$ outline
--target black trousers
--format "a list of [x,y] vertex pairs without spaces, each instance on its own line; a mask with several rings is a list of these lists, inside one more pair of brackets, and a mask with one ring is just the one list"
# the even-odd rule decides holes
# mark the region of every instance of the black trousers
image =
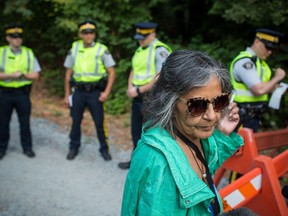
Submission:
[[32,139],[30,126],[30,122],[31,106],[30,97],[29,93],[22,90],[15,90],[7,91],[0,88],[0,150],[5,152],[8,146],[10,135],[9,127],[13,110],[15,109],[17,113],[20,126],[20,130],[21,144],[24,151],[28,150],[32,150]]
[[254,133],[258,131],[261,125],[261,122],[263,114],[268,111],[268,106],[267,102],[252,102],[250,103],[237,103],[237,104],[239,108],[240,121],[238,126],[237,129],[241,126],[243,127],[250,128],[252,129]]
[[141,139],[143,120],[143,116],[141,111],[143,102],[143,97],[140,96],[133,99],[132,104],[131,124],[131,132],[133,144],[135,149],[137,145],[137,142]]
[[240,122],[240,124],[242,124],[241,126],[246,128],[250,128],[252,129],[254,133],[258,132],[260,125],[261,120],[258,118],[251,118]]
[[72,100],[71,114],[72,120],[72,127],[70,133],[70,149],[78,149],[81,145],[81,124],[83,117],[84,112],[86,107],[89,109],[95,125],[98,137],[100,143],[100,147],[99,152],[108,151],[107,138],[107,131],[104,125],[104,112],[103,103],[98,100],[100,94],[100,90],[94,90],[90,92],[84,92],[86,91],[76,89],[73,95]]

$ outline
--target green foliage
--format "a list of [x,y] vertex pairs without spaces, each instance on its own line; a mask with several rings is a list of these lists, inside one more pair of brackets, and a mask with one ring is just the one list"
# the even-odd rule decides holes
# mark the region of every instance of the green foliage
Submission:
[[288,3],[287,1],[255,0],[248,0],[244,1],[232,0],[215,0],[213,6],[210,10],[210,14],[215,14],[220,15],[227,20],[232,21],[237,24],[240,24],[245,22],[251,25],[256,26],[261,26],[265,23],[264,25],[271,24],[278,26],[283,23],[287,22]]
[[114,115],[126,113],[130,108],[131,102],[131,101],[126,94],[126,93],[128,82],[127,82],[130,70],[130,61],[128,60],[122,59],[124,60],[120,60],[117,64],[116,75],[116,80],[113,86],[113,91],[109,98],[109,99],[106,103],[107,108],[107,112],[110,114],[116,114]]
[[[203,1],[195,0],[149,0],[145,1],[135,0],[114,0],[106,1],[84,0],[0,0],[1,30],[7,24],[20,21],[25,27],[24,44],[33,49],[43,69],[42,74],[46,84],[52,93],[63,97],[64,91],[64,76],[65,70],[63,63],[66,55],[73,41],[78,39],[78,23],[87,19],[97,21],[97,40],[107,45],[117,63],[116,68],[116,81],[109,99],[106,104],[108,112],[115,115],[129,111],[131,102],[126,95],[128,75],[131,69],[131,58],[138,45],[133,36],[135,32],[133,24],[139,21],[156,21],[159,25],[157,29],[158,38],[169,45],[173,50],[184,49],[200,50],[206,52],[216,59],[224,63],[228,68],[231,61],[239,52],[251,45],[254,35],[254,29],[261,27],[269,27],[284,33],[288,36],[288,0],[279,0],[275,1],[267,0],[207,0]],[[287,97],[282,102],[280,111],[270,110],[265,117],[264,128],[277,128],[287,126],[287,122],[283,121],[287,116],[286,108],[288,104]],[[267,62],[273,67],[281,67],[288,71],[288,49],[286,39],[280,51]],[[0,37],[0,45],[6,44],[5,37]]]
[[29,2],[29,0],[14,0],[16,1],[12,1],[10,5],[7,1],[5,6],[4,13],[4,14],[8,14],[15,13],[21,14],[26,17],[30,17],[33,16],[33,11],[29,10],[26,6]]
[[288,111],[287,110],[288,105],[287,96],[285,99],[285,96],[283,101],[281,101],[281,109],[277,110],[272,109],[268,109],[268,111],[269,112],[265,113],[264,118],[262,122],[262,128],[265,130],[277,129],[282,128],[286,128],[288,124],[288,122],[285,117],[285,119],[283,119],[283,116],[287,116],[288,115]]
[[47,70],[43,71],[42,75],[46,85],[50,87],[48,89],[52,95],[56,95],[62,97],[64,97],[64,71],[55,69],[56,70]]

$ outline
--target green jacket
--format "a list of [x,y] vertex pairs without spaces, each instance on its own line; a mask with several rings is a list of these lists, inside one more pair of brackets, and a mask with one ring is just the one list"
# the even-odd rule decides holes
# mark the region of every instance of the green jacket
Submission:
[[[130,169],[126,180],[123,198],[121,216],[128,216],[136,215],[140,216],[159,215],[163,216],[172,215],[179,216],[184,215],[198,216],[212,215],[208,208],[214,196],[208,185],[203,182],[197,175],[191,167],[185,154],[177,143],[166,130],[157,128],[151,128],[142,134],[141,140],[138,143],[133,155]],[[204,152],[211,174],[213,174],[222,164],[230,156],[243,144],[243,138],[234,132],[227,136],[216,130],[209,138],[202,140]],[[218,194],[218,199],[222,209],[222,201]]]

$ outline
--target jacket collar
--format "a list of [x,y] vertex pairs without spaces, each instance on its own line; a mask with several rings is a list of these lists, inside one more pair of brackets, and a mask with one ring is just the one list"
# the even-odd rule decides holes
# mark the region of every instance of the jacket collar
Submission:
[[180,194],[180,206],[188,208],[202,202],[208,207],[214,195],[208,186],[208,185],[201,181],[197,175],[191,167],[187,158],[181,148],[176,141],[166,130],[158,128],[151,128],[143,133],[141,138],[144,143],[153,147],[161,151],[165,157],[169,166],[171,172],[176,185],[179,190]]

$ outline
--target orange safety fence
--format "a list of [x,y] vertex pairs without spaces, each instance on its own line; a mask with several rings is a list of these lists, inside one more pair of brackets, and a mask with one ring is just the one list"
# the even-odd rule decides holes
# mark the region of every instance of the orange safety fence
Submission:
[[232,183],[225,187],[219,191],[220,195],[222,198],[224,211],[228,211],[234,209],[232,208],[237,208],[243,206],[252,199],[260,193],[260,191],[262,184],[262,177],[261,170],[260,168],[256,168],[249,172]]
[[272,159],[274,166],[278,176],[281,177],[286,173],[287,175],[288,161],[288,150],[285,151]]
[[234,171],[241,174],[248,173],[246,172],[250,171],[253,164],[253,161],[258,155],[255,138],[254,138],[252,130],[247,128],[241,128],[238,133],[243,137],[244,141],[244,146],[242,147],[231,157],[218,169],[214,176],[214,181],[215,185],[218,185],[224,174],[226,170]]
[[269,131],[253,133],[256,141],[257,149],[258,151],[275,148],[281,147],[286,145],[287,147],[288,143],[288,129],[282,129],[274,131]]
[[[273,162],[271,158],[264,155],[259,155],[255,160],[255,167],[259,167],[262,171],[262,188],[260,194],[253,199],[244,206],[248,208],[262,216],[269,216],[273,215],[282,216],[288,216],[288,208],[286,204],[285,200],[281,193],[281,187],[278,174],[277,173],[277,168]],[[285,158],[286,164],[286,173],[288,170],[288,157]]]
[[[234,208],[242,207],[246,207],[250,209],[261,216],[270,215],[288,216],[288,209],[284,198],[281,193],[281,186],[278,178],[288,172],[288,150],[285,151],[273,158],[263,155],[259,155],[256,142],[260,142],[262,138],[267,135],[262,133],[255,140],[255,135],[251,129],[243,128],[238,132],[244,139],[244,146],[234,155],[226,161],[214,176],[215,185],[218,185],[226,170],[233,171],[242,174],[242,176],[230,184],[221,189],[219,192],[223,200],[224,211],[228,211]],[[270,143],[272,146],[276,147],[287,145],[288,141],[288,136],[282,132],[281,136],[281,144]],[[263,142],[274,142],[278,139],[272,136],[275,136],[270,133]],[[263,150],[271,147],[267,143],[261,146]]]

